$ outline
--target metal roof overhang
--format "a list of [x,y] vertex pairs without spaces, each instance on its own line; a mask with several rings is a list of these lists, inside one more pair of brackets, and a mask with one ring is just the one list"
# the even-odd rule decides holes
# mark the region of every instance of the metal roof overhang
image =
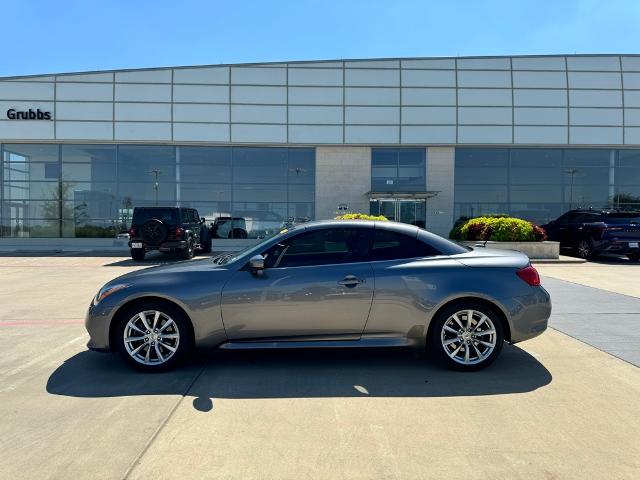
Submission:
[[426,199],[434,197],[441,192],[437,191],[431,191],[389,192],[370,191],[366,193],[371,200],[378,199]]

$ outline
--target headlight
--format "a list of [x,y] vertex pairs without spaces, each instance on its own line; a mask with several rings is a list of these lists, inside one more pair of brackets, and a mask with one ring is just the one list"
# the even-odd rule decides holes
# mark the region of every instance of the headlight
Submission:
[[93,304],[96,305],[111,294],[128,287],[128,284],[118,284],[110,286],[101,288],[96,295],[93,301]]

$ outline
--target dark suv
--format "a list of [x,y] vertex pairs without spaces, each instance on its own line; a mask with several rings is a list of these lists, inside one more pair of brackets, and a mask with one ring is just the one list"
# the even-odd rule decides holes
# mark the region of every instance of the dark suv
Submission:
[[627,255],[629,259],[636,261],[640,260],[640,212],[612,210],[576,209],[566,213],[554,221],[542,226],[547,233],[549,240],[559,241],[561,247],[574,249],[580,257],[587,259],[602,253],[609,253],[623,255]]
[[133,213],[132,224],[129,231],[130,239],[129,244],[132,258],[137,261],[143,260],[147,251],[158,250],[162,252],[178,252],[183,259],[191,259],[196,248],[207,254],[211,251],[212,245],[210,232],[205,223],[204,218],[199,217],[197,210],[191,208],[169,207],[136,207]]

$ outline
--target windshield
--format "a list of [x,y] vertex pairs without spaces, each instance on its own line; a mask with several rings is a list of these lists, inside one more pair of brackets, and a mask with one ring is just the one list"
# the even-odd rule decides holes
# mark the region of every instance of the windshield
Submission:
[[241,250],[234,252],[225,252],[212,258],[213,262],[219,264],[224,264],[232,262],[241,257],[250,256],[253,254],[257,254],[264,249],[265,246],[273,237],[280,236],[292,231],[294,229],[284,229],[278,232],[270,234],[257,244],[248,246]]

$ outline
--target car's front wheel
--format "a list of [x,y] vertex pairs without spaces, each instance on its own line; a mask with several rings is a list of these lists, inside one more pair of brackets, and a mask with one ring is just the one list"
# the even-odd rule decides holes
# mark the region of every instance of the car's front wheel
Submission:
[[116,346],[119,353],[129,365],[139,370],[147,372],[156,372],[165,371],[173,368],[185,359],[191,351],[193,343],[193,338],[188,320],[182,311],[172,305],[158,302],[146,302],[133,308],[128,309],[121,316],[115,336]]
[[479,370],[488,366],[495,360],[501,351],[504,339],[503,327],[499,316],[495,309],[480,302],[468,301],[454,304],[441,310],[432,321],[435,322],[430,330],[429,346],[432,354],[435,358],[445,365],[456,370],[469,371]]

